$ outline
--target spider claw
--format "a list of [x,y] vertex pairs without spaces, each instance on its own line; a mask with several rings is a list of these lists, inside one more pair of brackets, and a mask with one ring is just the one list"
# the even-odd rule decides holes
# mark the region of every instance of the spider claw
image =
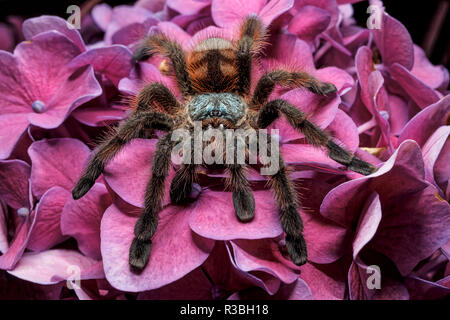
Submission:
[[179,180],[174,179],[171,184],[170,191],[170,197],[172,202],[176,204],[179,204],[185,201],[189,196],[192,190],[192,182],[183,180],[184,179],[177,179]]
[[255,206],[255,202],[254,197],[251,191],[243,190],[233,192],[233,202],[236,214],[238,218],[241,222],[247,222],[251,221],[254,217]]
[[293,263],[297,265],[298,266],[304,265],[307,261],[307,254],[306,243],[303,236],[295,237],[288,235],[286,237],[286,248]]
[[146,240],[148,241],[137,239],[139,238],[134,238],[130,247],[129,256],[129,264],[133,270],[139,272],[143,270],[147,264],[149,260],[152,244],[151,240]]

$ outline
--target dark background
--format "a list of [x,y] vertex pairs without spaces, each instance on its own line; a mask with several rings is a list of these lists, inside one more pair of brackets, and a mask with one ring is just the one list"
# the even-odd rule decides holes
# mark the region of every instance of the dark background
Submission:
[[[405,1],[393,0],[385,0],[383,2],[388,13],[403,23],[409,31],[415,43],[424,48],[429,58],[433,64],[444,64],[448,69],[450,60],[450,45],[449,41],[450,27],[449,19],[450,11],[450,0]],[[62,0],[56,1],[42,0],[34,1],[8,0],[0,0],[0,22],[7,22],[7,17],[11,15],[17,15],[25,18],[38,16],[44,14],[56,15],[62,17],[66,17],[70,16],[66,12],[68,6],[73,4],[80,5],[86,2],[77,0]],[[355,18],[360,26],[365,26],[369,14],[367,13],[368,1],[354,4],[355,14]],[[105,2],[113,6],[121,4],[131,4],[135,1],[107,0]]]

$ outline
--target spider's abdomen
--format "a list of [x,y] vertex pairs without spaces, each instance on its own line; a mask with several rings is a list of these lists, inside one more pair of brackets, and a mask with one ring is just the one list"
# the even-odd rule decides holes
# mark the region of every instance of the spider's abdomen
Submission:
[[193,98],[189,105],[189,115],[193,121],[201,121],[213,118],[220,118],[228,121],[235,125],[244,117],[246,105],[242,98],[240,96],[230,93],[204,93]]
[[236,84],[238,77],[238,73],[235,64],[235,51],[231,42],[227,40],[219,38],[209,38],[199,43],[190,53],[187,60],[189,74],[192,81],[193,88],[199,93],[210,92],[229,92]]

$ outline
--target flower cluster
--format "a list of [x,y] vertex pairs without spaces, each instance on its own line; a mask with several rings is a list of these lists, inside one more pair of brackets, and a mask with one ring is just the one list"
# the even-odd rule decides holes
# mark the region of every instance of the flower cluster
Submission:
[[[25,20],[22,26],[23,41],[14,48],[13,32],[0,26],[1,47],[0,56],[0,278],[0,298],[82,299],[438,299],[450,293],[450,139],[450,98],[448,94],[449,74],[444,67],[431,65],[420,47],[415,45],[405,27],[385,11],[381,16],[381,28],[369,29],[358,26],[354,21],[351,0],[157,0],[140,0],[134,5],[109,6],[99,3],[83,18],[81,30],[70,29],[64,19],[54,16],[42,16]],[[378,171],[368,176],[351,172],[327,157],[325,151],[312,146],[282,118],[271,126],[279,130],[280,150],[291,171],[302,205],[299,212],[304,222],[310,261],[298,268],[288,258],[273,196],[256,172],[249,172],[256,203],[255,219],[245,225],[236,219],[230,193],[222,188],[223,174],[201,173],[189,203],[183,206],[171,204],[167,191],[148,266],[141,274],[131,272],[128,263],[128,252],[150,174],[151,160],[155,151],[156,139],[135,139],[108,165],[91,190],[80,200],[72,200],[71,192],[95,144],[110,126],[126,118],[128,112],[123,97],[137,93],[144,84],[157,81],[163,83],[181,98],[173,77],[158,70],[163,58],[156,56],[140,63],[133,61],[133,51],[141,38],[154,32],[162,32],[187,50],[211,34],[235,40],[240,22],[249,14],[257,14],[270,31],[267,47],[252,71],[254,80],[269,70],[286,67],[310,72],[321,81],[334,83],[339,93],[330,97],[319,96],[302,89],[276,88],[270,99],[281,97],[307,113],[310,119],[363,159],[378,166]],[[166,190],[176,171],[173,167],[167,180]]]

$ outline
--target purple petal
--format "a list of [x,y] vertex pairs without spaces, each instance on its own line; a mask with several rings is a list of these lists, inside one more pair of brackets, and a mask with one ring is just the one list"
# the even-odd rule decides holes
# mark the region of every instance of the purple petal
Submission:
[[423,82],[432,89],[436,89],[440,87],[445,80],[445,73],[443,68],[439,66],[433,66],[427,58],[423,49],[416,45],[414,45],[414,64],[411,70],[412,74]]
[[446,125],[446,120],[450,115],[450,95],[448,95],[442,99],[424,109],[410,120],[399,136],[399,144],[407,139],[413,139],[421,146],[423,146],[432,134],[441,126]]
[[432,104],[437,102],[439,100],[439,96],[436,91],[435,91],[415,76],[403,66],[397,63],[393,63],[395,64],[391,65],[390,72],[393,77],[398,83],[406,92],[420,108],[424,108]]
[[64,207],[61,217],[61,228],[62,234],[74,237],[77,241],[79,250],[87,256],[98,260],[101,259],[100,246],[100,223],[104,212],[111,203],[111,198],[104,185],[97,182],[88,193],[83,198],[76,200],[69,198]]
[[26,40],[31,40],[35,35],[49,31],[53,30],[61,33],[74,42],[77,47],[82,51],[86,50],[84,43],[78,31],[74,29],[69,29],[69,23],[65,20],[56,16],[52,16],[44,15],[42,16],[25,20],[22,27],[22,31]]
[[9,157],[27,128],[29,124],[28,120],[26,115],[22,114],[5,114],[0,116],[0,159],[5,159]]
[[128,76],[134,64],[132,62],[132,54],[129,49],[121,45],[115,45],[104,47],[91,49],[81,54],[71,61],[68,67],[75,69],[89,64],[93,67],[95,71],[106,76],[117,86],[120,80]]
[[308,263],[301,267],[301,272],[300,277],[310,289],[313,299],[318,300],[343,300],[345,297],[346,286],[345,281],[345,275],[341,271],[338,265],[334,264],[314,264]]
[[54,186],[59,186],[67,190],[71,190],[75,184],[83,168],[85,162],[90,152],[88,147],[78,140],[69,138],[62,138],[58,139],[53,139],[37,141],[31,145],[28,152],[32,162],[31,178],[32,190],[34,195],[39,198],[49,189]]
[[0,199],[15,210],[23,207],[30,209],[29,190],[30,166],[26,163],[20,160],[6,160],[4,161],[0,161]]
[[266,3],[264,0],[246,1],[237,0],[225,1],[213,0],[211,10],[214,21],[219,27],[224,27],[241,23],[247,15],[255,14],[259,16],[263,23],[267,26],[276,18],[290,9],[293,5],[293,0],[270,0]]
[[[155,139],[151,140],[135,139],[123,148],[120,154],[113,159],[106,167],[103,173],[106,181],[111,188],[125,201],[137,207],[143,207],[143,203],[145,196],[146,187],[151,176],[151,165],[154,155],[157,141]],[[175,173],[172,166],[166,179],[165,190],[165,197],[162,204],[168,204],[170,201],[169,191],[170,185]]]
[[203,8],[207,7],[210,3],[210,1],[187,0],[186,0],[167,0],[167,6],[172,9],[184,15],[189,15],[199,13]]
[[277,293],[271,296],[266,293],[260,289],[256,289],[252,288],[238,292],[229,297],[228,300],[311,300],[312,298],[311,292],[308,287],[306,283],[301,279],[296,279],[298,280],[291,284],[286,284],[281,286]]
[[5,254],[9,247],[8,238],[8,228],[6,219],[7,209],[0,201],[0,252],[1,254]]
[[406,69],[410,71],[413,66],[414,58],[413,42],[406,28],[397,20],[384,12],[380,29],[372,29],[372,34],[373,32],[375,42],[381,54],[383,60],[383,64],[389,67],[396,63],[398,63]]
[[[245,239],[251,239],[272,238],[280,235],[282,232],[278,217],[275,201],[270,191],[253,191],[255,202],[255,217],[251,222],[243,223],[237,219],[233,205],[232,196],[232,192],[216,192],[208,190],[204,190],[189,209],[190,213],[189,224],[193,231],[206,238],[218,240]],[[214,206],[210,205],[214,202]]]
[[330,14],[325,10],[312,6],[307,5],[300,9],[298,13],[294,16],[288,26],[288,31],[295,34],[300,38],[306,41],[311,41],[315,39],[315,37],[327,29],[331,19]]
[[[38,253],[25,253],[14,269],[8,272],[18,278],[32,282],[45,285],[57,283],[64,280],[80,280],[84,278],[82,273],[96,265],[97,261],[87,257],[75,251],[63,249],[55,249],[53,250],[49,250]],[[101,277],[101,272],[98,272],[98,276]]]
[[[450,134],[450,126],[442,126],[432,135],[423,147],[422,150],[426,171],[426,175],[427,179],[430,183],[434,183],[434,170],[435,164],[440,154],[444,152],[444,145],[448,142],[448,138]],[[450,175],[450,170],[443,170],[444,175]],[[448,168],[450,164],[447,163],[446,166]],[[445,178],[442,180],[446,180]]]
[[258,240],[235,240],[231,242],[233,250],[233,254],[237,267],[245,272],[256,271],[269,273],[285,283],[293,283],[298,277],[298,272],[290,268],[286,265],[276,256],[282,254],[278,253],[280,249],[275,241],[271,239],[260,239]]
[[8,270],[12,269],[15,265],[20,259],[27,245],[29,238],[30,232],[33,228],[37,217],[35,210],[32,213],[24,217],[17,228],[15,235],[8,249],[4,254],[0,256],[0,269]]
[[107,4],[103,3],[95,6],[92,10],[92,16],[96,24],[104,31],[107,29],[112,17],[112,10],[110,6]]
[[63,241],[68,237],[62,236],[60,224],[62,210],[67,200],[71,195],[71,193],[64,189],[58,186],[53,187],[43,194],[36,208],[37,219],[33,229],[31,232],[27,248],[36,251],[41,251],[46,250]]
[[214,245],[214,241],[202,238],[193,233],[188,226],[188,215],[186,210],[181,207],[173,206],[168,207],[159,213],[159,223],[158,228],[152,240],[152,250],[147,267],[139,275],[130,271],[129,259],[129,250],[131,242],[134,236],[133,231],[138,216],[129,214],[129,209],[121,208],[114,204],[106,210],[101,223],[101,249],[106,277],[113,286],[121,290],[134,292],[155,289],[181,278],[202,264],[208,256]]

